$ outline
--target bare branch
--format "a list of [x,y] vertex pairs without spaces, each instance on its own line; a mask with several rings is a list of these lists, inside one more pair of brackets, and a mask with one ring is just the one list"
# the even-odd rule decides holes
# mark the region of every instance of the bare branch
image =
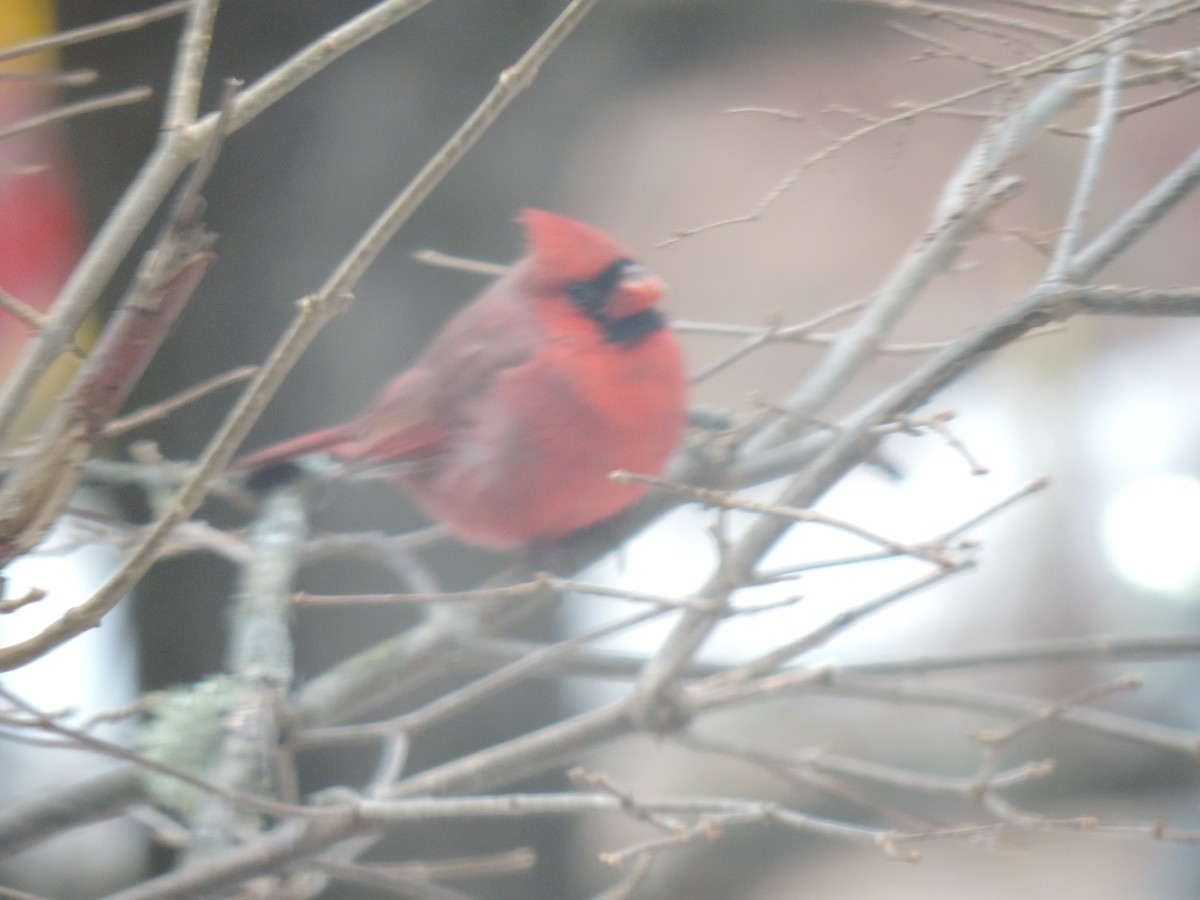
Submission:
[[141,775],[133,766],[46,787],[29,795],[8,799],[0,808],[0,856],[11,855],[69,828],[113,818],[122,814],[130,805],[145,801],[145,790]]
[[130,291],[122,300],[93,351],[42,428],[33,452],[22,459],[0,489],[0,558],[9,561],[40,542],[78,484],[83,464],[157,351],[194,292],[212,259],[212,236],[205,231],[199,215],[199,193],[220,150],[219,133],[179,197],[158,241],[145,257]]
[[[164,128],[168,130],[179,130],[193,124],[196,119],[213,26],[220,0],[192,0],[182,29],[164,116]],[[216,130],[223,131],[229,126],[223,122]]]
[[[300,561],[300,548],[308,528],[300,489],[292,484],[270,493],[249,535],[252,553],[242,567],[231,618],[227,671],[236,684],[237,706],[224,714],[219,748],[210,764],[211,778],[223,787],[240,793],[281,796],[292,801],[296,793],[295,785],[282,778],[276,759],[281,738],[281,718],[285,697],[293,678],[293,652],[289,628],[291,584]],[[209,793],[191,819],[197,838],[189,853],[190,860],[202,860],[220,851],[238,845],[249,827],[236,805],[219,796]]]
[[[0,438],[8,434],[33,385],[71,341],[114,272],[185,168],[199,158],[212,142],[220,113],[211,113],[186,129],[165,127],[161,130],[159,143],[113,210],[63,287],[38,338],[28,344],[0,388]],[[424,6],[430,0],[384,0],[315,42],[240,93],[228,127],[235,131],[345,53]],[[172,15],[192,7],[194,1],[171,5]],[[183,88],[173,82],[167,95],[179,96]],[[177,77],[190,77],[192,67],[176,70]]]
[[1131,207],[1103,233],[1077,254],[1063,275],[1064,281],[1080,283],[1089,280],[1136,242],[1144,233],[1176,207],[1195,190],[1200,181],[1200,147]]

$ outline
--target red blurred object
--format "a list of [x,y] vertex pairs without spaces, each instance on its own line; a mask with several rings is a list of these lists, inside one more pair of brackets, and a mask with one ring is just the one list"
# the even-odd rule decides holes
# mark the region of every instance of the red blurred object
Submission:
[[[63,144],[60,129],[44,125],[0,140],[0,289],[37,311],[47,310],[78,259],[82,249],[82,229],[78,210],[75,174]],[[59,101],[57,92],[36,80],[6,79],[0,70],[0,131],[48,111]],[[0,369],[7,369],[20,346],[28,338],[29,326],[7,311],[0,311]],[[20,57],[9,63],[4,69],[25,73],[52,70],[46,57]]]

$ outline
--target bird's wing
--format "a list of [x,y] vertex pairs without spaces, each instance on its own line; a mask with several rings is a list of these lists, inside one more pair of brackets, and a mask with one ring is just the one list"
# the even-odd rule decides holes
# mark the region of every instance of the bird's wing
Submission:
[[341,448],[336,455],[353,469],[375,474],[376,469],[440,454],[448,434],[447,428],[437,420],[432,403],[434,387],[427,374],[415,367],[393,379],[384,389],[374,403],[353,424],[354,440]]
[[416,364],[385,387],[372,406],[357,419],[354,448],[345,448],[338,455],[352,467],[367,469],[437,458],[457,433],[469,427],[481,404],[487,404],[490,390],[499,373],[530,360],[535,350],[537,330],[530,303],[518,300],[509,275],[499,280],[447,324]]

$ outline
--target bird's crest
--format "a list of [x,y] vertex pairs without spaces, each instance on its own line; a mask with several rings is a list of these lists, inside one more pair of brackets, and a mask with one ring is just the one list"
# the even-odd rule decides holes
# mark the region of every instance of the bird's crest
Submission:
[[618,260],[632,258],[628,251],[603,233],[576,220],[538,209],[525,209],[517,219],[525,228],[530,262],[534,277],[540,282],[547,284],[562,284],[574,281],[591,279]]

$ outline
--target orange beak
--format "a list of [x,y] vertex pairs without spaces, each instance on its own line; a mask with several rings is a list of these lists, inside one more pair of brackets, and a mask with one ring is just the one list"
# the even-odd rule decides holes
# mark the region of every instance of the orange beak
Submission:
[[619,319],[642,312],[656,304],[666,294],[666,285],[664,281],[640,265],[631,265],[626,270],[618,286],[617,295],[610,304],[612,318]]

